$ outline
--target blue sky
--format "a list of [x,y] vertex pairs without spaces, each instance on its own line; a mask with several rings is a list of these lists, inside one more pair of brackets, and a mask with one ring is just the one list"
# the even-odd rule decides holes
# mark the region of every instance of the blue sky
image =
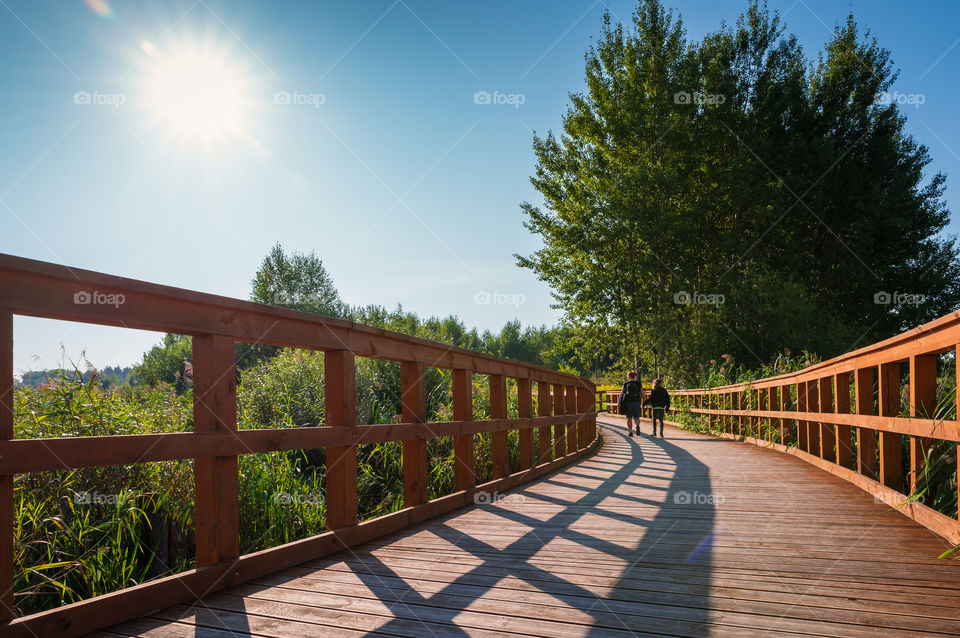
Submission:
[[[317,251],[348,304],[401,305],[424,316],[458,314],[469,326],[496,329],[515,317],[527,324],[553,324],[557,318],[546,286],[514,265],[513,253],[531,253],[539,243],[523,229],[519,202],[540,200],[527,179],[533,170],[532,131],[558,130],[569,92],[583,88],[583,53],[599,30],[604,7],[627,22],[635,2],[545,1],[464,3],[448,1],[280,2],[124,2],[45,0],[1,0],[0,5],[0,86],[2,90],[0,143],[0,252],[246,299],[251,278],[270,246],[279,240],[287,250]],[[960,166],[960,125],[957,121],[960,5],[954,2],[787,0],[772,1],[812,58],[850,10],[890,51],[901,72],[896,91],[921,96],[924,104],[906,107],[909,132],[930,148],[934,169],[948,174],[947,201],[952,211],[960,208],[953,177]],[[239,113],[242,131],[207,140],[181,137],[149,106],[161,61],[183,50],[201,50],[231,72],[238,89],[230,113]],[[159,338],[156,334],[17,317],[15,324],[15,371],[59,365],[62,345],[69,359],[77,360],[82,349],[94,365],[132,364]],[[741,13],[745,1],[675,1],[691,38],[698,38]],[[505,103],[475,104],[475,93],[486,91]],[[476,303],[477,293],[489,293],[497,303]]]

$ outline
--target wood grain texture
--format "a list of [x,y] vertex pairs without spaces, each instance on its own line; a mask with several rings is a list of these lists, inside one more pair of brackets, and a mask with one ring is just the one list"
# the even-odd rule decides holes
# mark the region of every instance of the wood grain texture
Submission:
[[[239,484],[237,456],[197,457],[194,466],[196,545],[196,565],[202,567],[235,559],[239,554]],[[200,335],[193,338],[193,364],[194,432],[232,432],[237,428],[236,382],[233,339],[220,335]]]
[[[0,622],[11,620],[14,616],[14,517],[13,474],[8,470],[0,474]],[[7,308],[0,308],[0,440],[7,440],[14,437],[14,417],[13,394],[14,382],[13,359],[13,321],[12,314]]]
[[550,637],[849,636],[854,638],[960,635],[960,573],[953,562],[934,558],[946,545],[927,530],[883,506],[855,486],[792,457],[740,443],[699,436],[667,426],[665,438],[625,437],[625,419],[601,416],[605,445],[598,454],[508,494],[499,502],[462,509],[340,553],[292,565],[204,598],[201,604],[169,607],[103,631],[99,636],[411,636]]
[[[404,484],[404,507],[411,507],[428,502],[428,463],[425,439],[409,439],[402,442],[402,465]],[[401,400],[402,420],[421,423],[426,422],[425,367],[419,362],[401,362]]]
[[[333,446],[326,448],[326,507],[327,529],[335,529],[354,525],[358,522],[357,485],[357,447],[355,442],[345,446]],[[352,427],[356,425],[356,387],[355,358],[352,353],[345,351],[329,351],[324,356],[326,427]]]
[[[466,490],[476,485],[474,434],[469,433],[454,435],[454,444],[455,464],[454,468],[455,480],[455,489],[460,490]],[[452,391],[454,418],[459,421],[468,422],[474,420],[473,407],[473,391],[472,375],[468,369],[455,369],[452,373]]]

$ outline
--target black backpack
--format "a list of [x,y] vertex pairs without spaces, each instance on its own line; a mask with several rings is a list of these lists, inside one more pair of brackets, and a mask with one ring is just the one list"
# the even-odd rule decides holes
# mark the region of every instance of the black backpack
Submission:
[[642,387],[639,382],[635,380],[630,380],[625,385],[625,402],[637,402],[642,401]]

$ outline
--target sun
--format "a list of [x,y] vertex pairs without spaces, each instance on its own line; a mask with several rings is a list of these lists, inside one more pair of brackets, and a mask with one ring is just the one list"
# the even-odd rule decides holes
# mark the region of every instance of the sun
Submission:
[[231,63],[226,54],[184,46],[163,53],[146,44],[143,49],[150,55],[150,63],[145,75],[146,101],[155,119],[163,123],[172,134],[185,140],[209,143],[244,135],[249,107],[249,82],[239,66]]

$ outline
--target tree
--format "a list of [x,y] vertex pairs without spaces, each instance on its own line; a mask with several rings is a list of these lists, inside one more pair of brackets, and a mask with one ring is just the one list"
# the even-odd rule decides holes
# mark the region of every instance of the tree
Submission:
[[[586,55],[586,92],[571,94],[561,136],[533,137],[537,166],[531,181],[544,198],[543,207],[522,203],[526,228],[543,239],[543,248],[517,261],[550,285],[584,362],[605,350],[618,352],[620,365],[665,369],[678,381],[692,382],[700,363],[727,353],[748,364],[763,363],[784,348],[814,350],[827,357],[950,311],[960,303],[960,262],[953,239],[940,236],[949,218],[942,200],[944,177],[938,174],[923,183],[929,153],[904,132],[904,119],[895,101],[877,100],[896,78],[888,54],[868,34],[862,38],[852,17],[836,29],[817,66],[809,63],[794,36],[787,36],[778,15],[753,1],[734,26],[724,25],[698,43],[687,41],[680,18],[665,10],[659,0],[640,1],[629,33],[605,15],[602,35]],[[885,304],[884,292],[912,293],[925,303]]]
[[134,366],[134,374],[137,382],[146,385],[154,386],[164,383],[171,385],[178,394],[184,394],[192,385],[192,339],[188,336],[173,334],[166,334],[162,343],[155,346],[145,354],[141,363]]
[[252,287],[251,300],[260,303],[291,308],[297,310],[335,317],[343,316],[346,310],[332,279],[319,258],[312,251],[308,254],[294,252],[288,256],[278,242],[263,260],[251,283]]

